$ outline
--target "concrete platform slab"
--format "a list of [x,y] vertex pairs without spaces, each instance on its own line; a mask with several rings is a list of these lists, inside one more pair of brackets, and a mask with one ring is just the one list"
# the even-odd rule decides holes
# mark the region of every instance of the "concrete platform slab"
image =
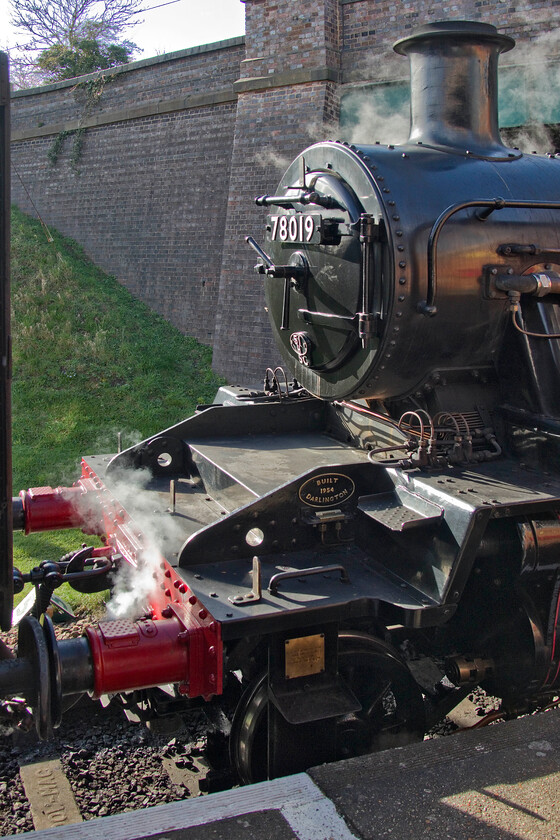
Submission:
[[78,824],[46,829],[25,835],[13,835],[12,840],[119,840],[264,840],[437,840],[560,840],[560,709],[513,721],[321,767],[300,774],[247,787]]
[[93,820],[76,825],[71,825],[24,834],[13,835],[5,840],[95,840],[192,840],[210,840],[217,837],[232,840],[330,840],[356,840],[330,800],[324,796],[308,775],[302,773],[288,777],[206,796],[147,809]]
[[468,840],[551,840],[560,836],[560,711],[551,711],[482,729],[464,732],[451,737],[418,744],[311,770],[310,775],[344,815],[352,830],[363,840],[420,840],[424,838]]

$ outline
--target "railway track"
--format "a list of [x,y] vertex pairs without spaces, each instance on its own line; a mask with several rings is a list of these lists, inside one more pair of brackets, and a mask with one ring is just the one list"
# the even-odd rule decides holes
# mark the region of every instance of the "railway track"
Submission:
[[184,720],[173,734],[151,731],[147,726],[127,721],[121,708],[104,708],[85,697],[66,715],[52,742],[39,742],[33,733],[18,733],[0,738],[0,836],[60,825],[138,809],[198,796],[205,792],[205,781],[208,770],[203,758],[206,725],[200,715]]
[[[174,718],[171,725],[148,726],[128,721],[119,705],[104,707],[85,696],[75,707],[67,712],[51,743],[38,742],[34,733],[18,733],[0,739],[0,836],[56,826],[197,797],[211,791],[228,788],[228,778],[209,766],[206,757],[207,738],[211,723],[200,711]],[[481,697],[474,702],[466,699],[448,718],[437,734],[445,736],[458,728],[472,726],[480,717]]]
[[[560,771],[560,734],[558,710],[515,720],[497,727],[472,730],[463,737],[427,741],[355,759],[340,765],[325,765],[309,771],[257,785],[216,794],[207,798],[178,802],[82,824],[64,825],[60,818],[48,833],[55,840],[107,840],[144,840],[174,836],[189,838],[228,836],[233,840],[259,840],[268,836],[306,840],[356,840],[360,837],[399,838],[411,840],[436,836],[467,840],[477,837],[492,838],[520,837],[544,840],[560,836],[555,791]],[[49,774],[49,765],[41,765],[47,796],[55,785],[55,773]],[[468,705],[460,714],[471,714]]]

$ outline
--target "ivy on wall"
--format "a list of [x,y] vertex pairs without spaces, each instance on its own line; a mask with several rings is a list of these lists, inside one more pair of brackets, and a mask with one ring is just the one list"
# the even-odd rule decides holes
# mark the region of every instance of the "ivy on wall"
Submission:
[[76,84],[72,90],[76,101],[83,106],[79,120],[79,125],[77,129],[63,130],[57,134],[47,154],[48,160],[52,166],[56,166],[64,148],[66,139],[71,136],[73,139],[70,163],[72,169],[77,175],[79,171],[79,165],[82,155],[85,132],[86,132],[85,122],[101,98],[106,85],[114,78],[115,74],[101,75],[90,78]]

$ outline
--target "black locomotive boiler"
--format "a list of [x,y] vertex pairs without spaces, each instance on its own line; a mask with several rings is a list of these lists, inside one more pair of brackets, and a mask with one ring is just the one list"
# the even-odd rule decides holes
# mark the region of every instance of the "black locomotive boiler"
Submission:
[[[499,137],[497,113],[497,58],[515,43],[488,24],[454,21],[425,25],[394,46],[411,64],[411,134],[402,146],[318,142],[296,157],[273,194],[256,199],[266,210],[263,235],[247,241],[257,251],[272,327],[288,371],[268,370],[263,391],[226,386],[193,416],[116,455],[84,457],[81,477],[71,489],[40,488],[22,493],[14,508],[16,522],[27,531],[78,524],[106,540],[102,549],[84,549],[60,563],[58,573],[85,589],[106,584],[109,568],[154,569],[136,615],[91,626],[82,639],[56,643],[48,617],[21,622],[19,658],[0,665],[0,694],[24,693],[44,735],[57,723],[67,695],[124,693],[139,711],[159,713],[163,696],[222,705],[231,720],[230,756],[238,780],[250,782],[421,738],[430,722],[442,716],[478,684],[501,698],[504,716],[548,706],[560,693],[560,159],[506,148]],[[48,601],[47,571],[39,584],[40,602]]]

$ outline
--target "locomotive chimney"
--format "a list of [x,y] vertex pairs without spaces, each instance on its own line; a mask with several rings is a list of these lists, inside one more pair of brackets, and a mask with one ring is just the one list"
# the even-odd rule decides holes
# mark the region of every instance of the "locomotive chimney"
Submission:
[[510,50],[515,44],[513,39],[499,33],[493,25],[475,22],[457,21],[445,21],[424,25],[393,45],[396,52],[410,57],[411,79],[411,130],[408,142],[445,148],[463,154],[467,153],[484,157],[505,157],[507,152],[500,139],[498,124],[497,89],[498,58],[500,53]]

